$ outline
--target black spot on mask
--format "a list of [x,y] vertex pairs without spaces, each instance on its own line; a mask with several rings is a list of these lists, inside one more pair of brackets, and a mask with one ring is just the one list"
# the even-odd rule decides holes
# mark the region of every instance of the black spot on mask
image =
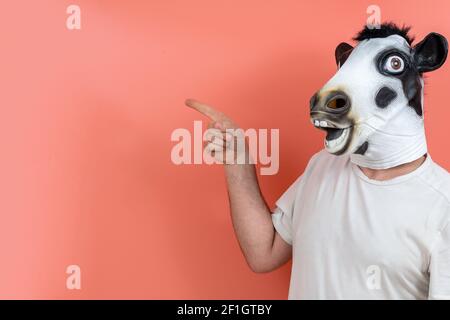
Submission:
[[367,141],[365,142],[359,147],[358,148],[354,153],[357,154],[364,155],[368,148],[369,144]]
[[378,92],[375,98],[376,105],[380,108],[385,108],[397,97],[397,93],[391,89],[387,87],[382,87]]

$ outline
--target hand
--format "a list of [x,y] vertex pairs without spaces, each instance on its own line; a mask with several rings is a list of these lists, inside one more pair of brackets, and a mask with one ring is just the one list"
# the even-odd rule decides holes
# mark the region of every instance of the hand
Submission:
[[[214,109],[210,106],[192,99],[188,99],[184,102],[187,106],[199,112],[208,117],[211,121],[208,126],[208,129],[205,135],[205,151],[219,163],[230,164],[235,163],[237,159],[241,159],[237,163],[246,162],[245,156],[247,148],[243,131],[239,129],[238,125],[223,113]],[[245,159],[237,158],[243,155]]]

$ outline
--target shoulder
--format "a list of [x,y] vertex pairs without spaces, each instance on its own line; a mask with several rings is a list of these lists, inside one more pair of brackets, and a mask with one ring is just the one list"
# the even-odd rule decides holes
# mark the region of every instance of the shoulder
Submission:
[[331,170],[335,171],[336,170],[341,170],[348,165],[350,159],[348,155],[344,155],[338,156],[331,154],[324,149],[313,155],[310,160],[305,170],[305,174],[311,174],[317,171],[324,172]]
[[422,182],[426,184],[430,188],[434,190],[434,191],[442,196],[450,207],[450,173],[445,169],[430,159],[430,165],[429,169],[424,172],[420,175]]
[[302,190],[305,185],[312,183],[316,185],[325,180],[328,181],[341,172],[349,162],[349,156],[336,156],[331,154],[324,149],[312,155],[303,172],[290,186],[285,193],[289,198],[293,198],[298,193]]
[[340,157],[332,155],[324,149],[311,156],[302,174],[293,182],[285,193],[289,195],[292,198],[302,187],[304,185],[311,181],[316,181],[321,179],[323,175],[327,175],[333,169],[336,164],[336,161],[340,161]]
[[435,200],[430,208],[430,219],[433,220],[438,230],[442,230],[444,228],[449,229],[448,226],[450,219],[450,175],[448,171],[430,159],[430,163],[429,168],[420,174],[419,177],[421,181],[436,197],[433,197]]

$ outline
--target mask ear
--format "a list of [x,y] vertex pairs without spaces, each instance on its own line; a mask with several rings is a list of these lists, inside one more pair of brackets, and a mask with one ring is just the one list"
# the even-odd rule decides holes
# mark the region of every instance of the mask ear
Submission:
[[413,52],[413,59],[417,69],[420,73],[432,71],[437,69],[443,65],[447,57],[448,49],[448,44],[446,38],[439,34],[435,33],[430,33],[419,43],[414,47]]
[[336,63],[339,69],[342,66],[350,55],[353,49],[353,48],[350,44],[343,42],[336,47],[335,51],[335,55]]

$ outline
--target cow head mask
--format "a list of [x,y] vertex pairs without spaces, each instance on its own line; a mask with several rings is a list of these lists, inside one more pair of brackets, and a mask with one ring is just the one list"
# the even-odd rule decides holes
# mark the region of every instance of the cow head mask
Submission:
[[399,28],[393,24],[384,24],[378,29],[365,28],[353,39],[359,42],[353,47],[346,43],[338,44],[335,54],[338,71],[310,100],[310,115],[312,123],[317,127],[326,131],[325,149],[334,155],[350,154],[351,161],[361,166],[377,169],[385,169],[412,161],[427,153],[427,147],[423,119],[423,74],[437,69],[443,65],[447,56],[448,47],[446,39],[437,33],[431,33],[413,47],[412,40],[408,35],[409,28]]

